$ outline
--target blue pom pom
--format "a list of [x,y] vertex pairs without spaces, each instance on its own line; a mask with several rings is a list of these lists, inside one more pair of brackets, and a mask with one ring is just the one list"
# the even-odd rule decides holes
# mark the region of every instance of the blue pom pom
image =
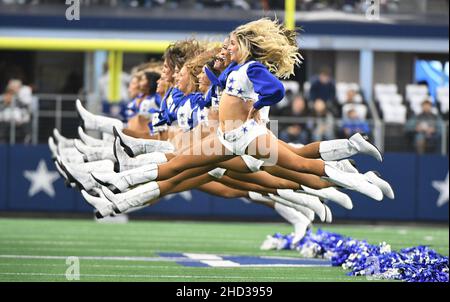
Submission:
[[283,244],[282,249],[297,249],[303,256],[312,257],[325,257],[330,258],[333,266],[340,266],[351,271],[346,274],[352,276],[366,276],[374,278],[378,278],[402,280],[409,282],[449,282],[449,264],[448,257],[443,256],[426,246],[420,246],[402,249],[399,252],[391,250],[389,245],[383,242],[378,245],[372,245],[363,240],[356,240],[339,234],[333,233],[318,229],[315,234],[310,230],[307,231],[303,239],[298,242],[296,246],[292,246],[292,236],[288,235],[284,236],[278,233],[272,237],[283,240]]

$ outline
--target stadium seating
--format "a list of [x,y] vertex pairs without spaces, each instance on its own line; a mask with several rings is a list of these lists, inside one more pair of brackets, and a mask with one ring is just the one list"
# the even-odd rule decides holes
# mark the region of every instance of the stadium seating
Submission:
[[419,114],[421,111],[421,104],[422,104],[424,100],[428,98],[429,92],[428,87],[424,85],[411,84],[407,84],[409,85],[406,85],[406,94],[405,96],[408,103],[411,109],[415,114]]
[[379,83],[374,85],[375,99],[382,114],[383,120],[387,123],[399,124],[403,124],[406,122],[407,114],[407,108],[403,103],[403,99],[402,95],[398,94],[398,86],[395,84],[385,84]]
[[354,99],[356,103],[362,103],[362,97],[359,93],[360,89],[359,85],[356,83],[337,82],[336,87],[336,96],[339,103],[339,104],[343,105],[346,101],[347,93],[349,90],[353,90],[358,93],[357,94]]

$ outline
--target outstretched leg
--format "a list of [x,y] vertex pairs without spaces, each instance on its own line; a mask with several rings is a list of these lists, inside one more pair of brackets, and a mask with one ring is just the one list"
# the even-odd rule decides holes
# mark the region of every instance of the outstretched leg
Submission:
[[167,163],[162,164],[158,166],[158,180],[165,180],[181,173],[187,169],[206,166],[228,160],[236,156],[234,155],[229,155],[225,153],[225,149],[215,135],[201,140],[199,146],[192,146],[187,149],[180,155],[173,158]]

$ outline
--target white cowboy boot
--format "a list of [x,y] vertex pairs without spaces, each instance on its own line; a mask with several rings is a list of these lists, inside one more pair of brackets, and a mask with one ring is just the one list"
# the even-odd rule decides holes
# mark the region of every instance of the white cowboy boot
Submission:
[[74,139],[69,139],[61,135],[58,129],[54,128],[53,133],[54,136],[56,140],[58,146],[59,146],[62,148],[67,148],[74,147]]
[[97,197],[93,196],[89,194],[84,190],[81,191],[81,192],[84,199],[98,211],[98,213],[96,213],[96,217],[99,218],[103,218],[111,215],[114,214],[113,205],[110,201],[106,198],[101,190],[94,190],[101,196]]
[[381,189],[381,190],[385,196],[391,199],[395,199],[395,195],[393,190],[389,183],[382,179],[381,178],[379,173],[375,171],[370,171],[365,173],[364,174],[364,175],[368,181],[372,183]]
[[63,163],[61,167],[66,173],[69,178],[73,179],[79,189],[82,190],[89,191],[96,187],[100,187],[100,185],[91,177],[90,173],[89,173],[82,171],[77,170],[72,167],[67,163]]
[[287,200],[277,195],[276,195],[269,193],[268,196],[274,201],[278,203],[280,203],[286,206],[291,207],[303,214],[309,221],[313,221],[314,219],[314,211],[307,207],[303,206],[300,205]]
[[99,172],[93,172],[92,175],[93,179],[103,186],[114,186],[113,192],[118,193],[123,192],[129,188],[140,184],[145,183],[152,181],[156,179],[158,174],[158,166],[155,164],[148,164],[150,165],[145,165],[138,168],[117,173],[111,172],[107,172],[103,173]]
[[[391,199],[395,198],[391,185],[381,178],[381,175],[375,171],[370,171],[363,174],[365,176],[366,180],[380,188],[383,193],[383,195]],[[342,171],[352,173],[359,173],[355,166],[354,161],[346,159],[347,160],[328,162],[329,164],[334,165],[334,167]],[[335,200],[329,199],[333,201]]]
[[53,160],[56,159],[57,155],[58,155],[57,146],[52,136],[51,135],[48,139],[48,145],[52,155],[52,158]]
[[120,140],[120,143],[124,150],[130,157],[134,157],[141,154],[149,153],[154,152],[171,153],[175,151],[175,148],[170,142],[157,140],[136,138],[126,135],[119,129],[115,127],[114,131],[114,135]]
[[324,206],[318,197],[302,193],[295,192],[290,189],[277,189],[277,194],[281,197],[287,200],[298,204],[306,207],[314,211],[320,219],[321,221],[325,221],[325,210]]
[[110,200],[114,205],[114,209],[116,213],[123,213],[131,208],[143,206],[145,204],[149,201],[152,201],[160,196],[160,192],[159,187],[157,182],[154,181],[138,186],[124,193],[115,194],[105,187],[102,187],[102,190],[108,200]]
[[85,144],[80,140],[76,140],[75,145],[76,149],[84,155],[86,161],[91,162],[106,159],[108,159],[114,162],[116,160],[113,151],[113,149],[109,147],[91,147]]
[[332,187],[321,189],[313,189],[303,185],[301,185],[302,190],[300,190],[296,191],[296,192],[309,194],[315,196],[325,200],[329,200],[334,202],[347,209],[351,210],[353,207],[352,201],[350,197],[346,194],[337,190],[336,188]]
[[359,192],[369,197],[379,201],[383,200],[383,192],[375,185],[367,181],[366,176],[358,173],[352,173],[344,172],[338,169],[332,164],[325,162],[325,174],[327,175],[326,179],[342,187]]
[[116,139],[114,144],[114,148],[113,150],[117,165],[116,171],[120,172],[129,170],[133,169],[149,164],[161,164],[167,162],[167,158],[164,153],[160,152],[155,152],[143,154],[139,155],[135,157],[129,157],[127,153],[123,149],[120,145],[120,140]]
[[78,127],[78,134],[83,143],[91,147],[104,147],[104,143],[103,140],[92,137],[85,133],[82,127]]
[[296,210],[291,207],[286,206],[280,203],[275,203],[274,210],[287,221],[294,226],[294,236],[292,242],[293,245],[295,245],[305,236],[307,228],[311,221],[305,216],[300,212]]
[[82,120],[82,125],[85,129],[90,130],[96,130],[107,133],[112,134],[114,125],[119,129],[123,129],[123,124],[120,120],[113,118],[92,114],[83,107],[80,100],[77,98],[76,104],[76,108]]
[[83,154],[79,152],[76,148],[73,147],[69,148],[62,148],[58,146],[57,148],[57,152],[60,157],[66,161],[70,163],[83,163],[85,162],[85,158]]
[[250,200],[262,202],[273,202],[273,200],[272,199],[261,194],[256,192],[249,191],[248,193],[249,197]]
[[101,186],[91,177],[91,172],[96,171],[106,172],[107,171],[112,171],[114,165],[112,161],[108,160],[99,161],[74,165],[65,161],[61,158],[59,161],[61,167],[66,174],[70,182],[74,182],[81,188],[87,191],[89,191],[94,188],[98,188]]
[[328,223],[332,223],[332,213],[330,209],[327,205],[324,204],[324,206],[326,210],[326,215],[325,222]]
[[356,167],[356,162],[352,159],[343,159],[345,160],[333,161],[326,161],[331,165],[332,165],[336,168],[344,172],[353,173],[359,173],[358,169]]
[[359,153],[366,154],[375,157],[378,161],[382,162],[382,156],[378,149],[372,144],[368,141],[367,137],[363,137],[360,133],[357,133],[348,139],[339,139],[320,142],[319,151],[321,158],[328,161],[344,159],[352,156]]
[[106,160],[102,160],[96,161],[83,163],[77,165],[73,167],[77,169],[77,170],[88,173],[95,172],[112,172],[113,170],[114,164],[111,160],[105,159]]

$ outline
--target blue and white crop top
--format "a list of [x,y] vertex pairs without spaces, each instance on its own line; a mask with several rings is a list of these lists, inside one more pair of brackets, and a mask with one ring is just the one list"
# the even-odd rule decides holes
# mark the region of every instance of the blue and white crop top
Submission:
[[195,126],[194,119],[197,119],[194,115],[195,109],[203,107],[204,98],[202,94],[197,92],[198,93],[193,93],[188,95],[184,97],[183,101],[179,103],[179,105],[176,111],[177,117],[178,126],[186,132],[191,130]]
[[[219,108],[220,100],[226,81],[226,77],[228,74],[228,69],[227,69],[218,77],[210,70],[209,70],[207,66],[205,69],[205,73],[210,81],[212,83],[211,84],[208,91],[205,95],[205,107],[215,109],[213,110],[218,110]],[[220,79],[222,76],[225,80],[223,81],[224,85],[222,86]]]
[[125,113],[128,120],[137,115],[142,116],[150,120],[154,114],[159,112],[159,108],[161,103],[161,97],[157,94],[153,94],[155,95],[150,95],[146,96],[143,100],[139,102],[143,95],[140,95],[134,99],[127,106]]
[[171,125],[173,121],[177,120],[176,111],[181,101],[182,102],[184,98],[183,92],[174,87],[173,87],[168,90],[161,103],[158,118],[159,122],[153,126],[160,126],[165,124],[167,125]]
[[[274,105],[284,99],[285,91],[283,84],[274,75],[270,73],[266,66],[259,62],[255,61],[249,61],[241,65],[234,63],[230,64],[229,69],[229,73],[226,79],[226,85],[223,92],[227,94],[241,98],[245,101],[250,100],[254,101],[253,108],[260,110],[260,119],[268,123],[270,106]],[[221,84],[223,85],[223,79]]]

